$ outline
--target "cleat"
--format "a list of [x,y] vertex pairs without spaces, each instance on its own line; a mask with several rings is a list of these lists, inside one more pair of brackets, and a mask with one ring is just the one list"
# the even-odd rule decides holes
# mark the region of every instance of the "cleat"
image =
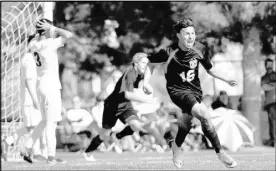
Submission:
[[217,153],[217,156],[220,161],[228,168],[233,168],[237,166],[237,162],[231,157],[223,151],[219,152],[221,153]]
[[33,163],[33,159],[32,158],[31,153],[25,152],[20,152],[20,156],[23,157],[23,160],[29,163]]
[[96,161],[91,152],[89,153],[83,153],[84,159],[87,161],[91,161],[92,162]]
[[172,144],[173,159],[173,161],[174,165],[178,168],[181,168],[182,167],[181,152],[181,147],[179,147],[175,144],[175,140]]
[[29,163],[33,163],[33,159],[32,150],[33,149],[25,147],[23,151],[20,152],[20,156],[23,157],[23,160]]

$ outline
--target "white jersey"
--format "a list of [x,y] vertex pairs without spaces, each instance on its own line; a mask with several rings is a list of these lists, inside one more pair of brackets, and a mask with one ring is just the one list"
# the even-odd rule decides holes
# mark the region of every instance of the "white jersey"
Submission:
[[27,105],[33,105],[32,99],[26,86],[26,79],[36,79],[37,77],[36,70],[36,66],[32,53],[26,53],[21,60],[21,70],[20,74],[21,84],[20,88],[21,104],[22,106]]
[[43,87],[47,88],[60,89],[61,89],[61,85],[59,77],[59,67],[57,51],[58,48],[63,46],[64,45],[62,40],[62,36],[57,38],[48,38],[43,40],[35,41],[31,42],[30,48],[34,54],[34,56],[37,68],[37,74],[39,83],[37,84],[43,84]]

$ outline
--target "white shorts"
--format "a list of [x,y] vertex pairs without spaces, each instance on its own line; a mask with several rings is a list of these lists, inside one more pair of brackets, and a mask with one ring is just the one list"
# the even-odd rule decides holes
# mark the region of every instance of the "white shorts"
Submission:
[[27,127],[32,127],[37,126],[39,122],[40,122],[42,118],[41,114],[39,110],[35,109],[33,105],[26,105],[22,106],[22,113],[24,125]]
[[61,121],[62,117],[61,115],[62,109],[61,93],[60,89],[51,89],[42,91],[41,89],[38,89],[38,96],[40,103],[42,118],[42,120],[52,121],[57,122]]

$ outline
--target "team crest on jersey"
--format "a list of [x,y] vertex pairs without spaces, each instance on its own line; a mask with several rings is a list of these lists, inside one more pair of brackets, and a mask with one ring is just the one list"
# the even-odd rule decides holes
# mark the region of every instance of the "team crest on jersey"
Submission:
[[190,67],[192,69],[193,69],[197,67],[197,59],[191,59],[193,60],[189,61]]

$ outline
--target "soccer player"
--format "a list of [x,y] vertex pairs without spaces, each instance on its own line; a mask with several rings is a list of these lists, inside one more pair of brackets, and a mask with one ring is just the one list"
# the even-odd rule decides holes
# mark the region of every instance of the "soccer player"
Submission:
[[[92,157],[92,152],[97,149],[100,144],[105,141],[108,141],[111,137],[114,141],[128,135],[133,135],[134,131],[138,131],[147,132],[144,128],[144,123],[140,121],[136,111],[133,108],[131,101],[134,101],[146,103],[155,103],[156,99],[143,95],[133,92],[134,88],[138,88],[139,82],[143,79],[145,71],[149,72],[149,68],[147,67],[148,61],[148,55],[144,53],[136,53],[133,57],[133,65],[125,71],[116,84],[115,88],[111,94],[107,98],[104,103],[104,108],[102,122],[102,130],[99,135],[94,138],[86,150],[84,156],[86,160],[95,161]],[[112,127],[114,127],[118,119],[125,124],[127,123],[129,126],[125,127],[121,132],[116,134],[116,137],[111,131]],[[145,81],[144,86],[144,91],[147,93],[151,93],[152,91]]]
[[[16,130],[13,134],[9,136],[4,139],[4,143],[9,146],[19,143],[17,142],[22,136],[30,134],[33,130],[35,126],[37,126],[41,119],[41,114],[39,110],[39,103],[36,90],[36,83],[37,77],[35,61],[32,54],[29,49],[28,51],[21,59],[21,72],[20,77],[21,81],[20,86],[21,109],[24,123],[23,127]],[[47,155],[45,137],[43,133],[39,140],[35,142],[34,148],[32,149],[34,154],[34,159],[42,159],[39,154]],[[31,34],[28,38],[27,43],[29,46],[30,41],[36,36]]]
[[[38,80],[37,85],[37,89],[40,105],[42,116],[42,120],[34,130],[31,137],[27,141],[25,145],[26,149],[22,154],[24,158],[27,162],[32,163],[31,154],[29,150],[37,139],[42,133],[45,128],[47,149],[48,151],[48,156],[47,163],[52,164],[61,163],[65,163],[65,161],[56,158],[56,132],[57,122],[61,120],[61,111],[62,107],[61,100],[61,85],[59,77],[59,68],[57,50],[60,46],[61,48],[68,39],[73,37],[73,33],[63,29],[53,26],[51,21],[44,19],[40,19],[36,25],[36,29],[38,34],[37,38],[30,43],[30,47],[34,55],[35,56]],[[61,35],[58,37],[54,39],[54,35]]]
[[[182,167],[181,152],[181,146],[186,136],[189,132],[192,126],[192,120],[193,116],[200,120],[204,134],[211,142],[220,161],[227,167],[235,167],[238,163],[223,151],[217,134],[210,118],[210,114],[205,105],[201,102],[202,98],[202,92],[198,75],[198,66],[200,62],[208,73],[212,76],[225,82],[231,86],[237,85],[237,82],[219,74],[212,65],[210,61],[210,56],[206,47],[202,44],[196,41],[195,42],[196,37],[195,30],[192,19],[187,18],[177,22],[174,27],[178,41],[154,54],[149,56],[150,64],[158,63],[169,62],[165,76],[167,82],[166,85],[168,93],[171,99],[178,107],[182,109],[183,115],[186,115],[182,122],[182,128],[178,130],[175,140],[172,145],[173,157],[173,162],[175,166],[179,168]],[[183,113],[188,113],[188,115]]]

